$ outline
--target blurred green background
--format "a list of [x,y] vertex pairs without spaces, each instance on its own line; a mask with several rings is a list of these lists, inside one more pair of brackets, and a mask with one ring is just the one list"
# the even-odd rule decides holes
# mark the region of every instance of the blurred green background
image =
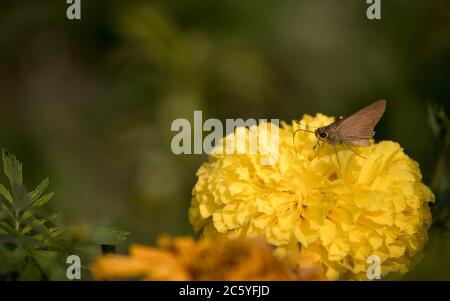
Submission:
[[[128,242],[153,243],[158,234],[166,232],[176,235],[192,234],[187,215],[196,170],[207,157],[199,155],[173,155],[170,149],[172,121],[176,118],[193,119],[193,110],[203,110],[203,118],[278,118],[282,120],[299,119],[304,114],[346,115],[376,100],[384,98],[388,100],[387,111],[377,128],[376,138],[398,141],[412,157],[420,163],[426,184],[437,181],[433,188],[439,197],[441,224],[433,226],[425,260],[406,278],[413,279],[450,279],[450,236],[446,226],[448,213],[448,147],[441,141],[445,134],[432,134],[426,104],[433,102],[443,105],[448,113],[450,106],[450,0],[424,1],[382,1],[382,20],[370,21],[366,18],[367,4],[363,1],[304,0],[300,1],[236,0],[82,1],[82,21],[67,21],[65,1],[2,0],[0,13],[0,146],[16,154],[24,164],[24,177],[28,187],[34,187],[45,175],[52,179],[51,188],[57,192],[52,207],[68,221],[108,222],[116,228],[132,232]],[[444,172],[436,173],[436,164],[440,157]]]

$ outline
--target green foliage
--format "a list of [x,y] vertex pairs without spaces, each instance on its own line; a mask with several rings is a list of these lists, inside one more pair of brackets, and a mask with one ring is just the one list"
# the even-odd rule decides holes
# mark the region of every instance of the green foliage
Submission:
[[[66,228],[60,223],[58,215],[52,214],[43,207],[55,196],[53,192],[46,193],[49,183],[49,179],[44,179],[32,192],[27,192],[23,183],[22,165],[15,156],[3,150],[2,157],[4,174],[8,180],[8,185],[0,184],[0,279],[7,280],[65,280],[66,258],[71,254],[76,254],[82,258],[82,263],[87,263],[101,253],[100,244],[104,250],[105,246],[113,246],[125,240],[129,233],[122,231],[118,231],[111,228],[98,228],[92,229],[88,225],[82,224]],[[88,275],[87,265],[83,265],[84,271],[84,277]]]
[[430,124],[439,152],[436,157],[435,167],[431,181],[431,187],[435,194],[437,200],[436,205],[433,209],[433,220],[435,226],[442,226],[446,228],[450,228],[450,176],[449,172],[450,168],[450,121],[443,108],[436,105],[430,105],[428,111]]
[[112,228],[98,228],[93,232],[92,237],[92,241],[95,243],[102,245],[115,245],[125,240],[126,238],[129,234],[128,232],[120,231],[116,230]]

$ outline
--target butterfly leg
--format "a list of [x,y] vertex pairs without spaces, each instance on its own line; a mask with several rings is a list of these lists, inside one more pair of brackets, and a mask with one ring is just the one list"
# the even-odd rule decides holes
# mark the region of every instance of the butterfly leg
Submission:
[[361,155],[352,148],[347,144],[344,143],[343,145],[346,147],[358,156],[364,159],[368,159],[367,158]]
[[318,151],[317,152],[317,157],[319,157],[320,153],[320,140],[319,138],[313,148],[313,150],[315,150],[317,146]]
[[320,155],[320,149],[321,145],[320,142],[321,142],[319,139],[318,144],[318,158]]
[[335,145],[334,144],[330,144],[332,145],[336,155],[337,161],[340,169],[341,168],[342,168],[341,164],[340,163],[339,156]]

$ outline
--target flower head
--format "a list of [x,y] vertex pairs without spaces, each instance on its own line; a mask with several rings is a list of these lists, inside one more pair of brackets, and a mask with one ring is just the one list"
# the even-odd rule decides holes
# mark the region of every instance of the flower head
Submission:
[[205,239],[196,242],[192,238],[184,237],[173,238],[169,236],[162,236],[158,243],[158,248],[136,245],[131,247],[130,256],[116,255],[112,254],[101,257],[94,263],[91,270],[95,279],[105,280],[114,279],[125,279],[136,278],[146,280],[310,280],[321,279],[323,274],[319,267],[309,258],[304,256],[299,259],[299,268],[286,260],[280,260],[274,257],[268,245],[261,241],[253,240],[230,240],[223,237],[219,237],[213,240]]
[[[305,115],[300,123],[283,124],[278,133],[279,148],[278,160],[271,165],[262,165],[258,154],[232,154],[212,153],[209,162],[203,164],[197,172],[198,180],[193,190],[193,196],[189,214],[191,223],[197,231],[202,231],[207,238],[222,235],[233,237],[264,237],[266,241],[276,247],[275,254],[280,257],[294,257],[307,254],[314,257],[324,270],[328,279],[346,278],[351,279],[365,278],[368,267],[367,258],[373,254],[380,258],[382,276],[392,272],[403,274],[416,262],[427,238],[427,230],[432,222],[428,203],[434,200],[434,196],[428,187],[421,182],[421,174],[418,164],[404,153],[399,144],[391,141],[383,141],[370,146],[348,148],[339,144],[335,148],[323,142],[319,149],[314,149],[317,139],[314,134],[302,131],[296,134],[294,148],[293,135],[295,130],[327,125],[333,122],[333,118],[319,114],[314,117]],[[235,132],[222,139],[220,148],[234,139]]]

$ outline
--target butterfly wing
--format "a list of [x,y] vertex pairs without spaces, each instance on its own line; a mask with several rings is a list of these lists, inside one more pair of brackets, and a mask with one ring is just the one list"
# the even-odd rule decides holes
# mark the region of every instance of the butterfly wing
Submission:
[[336,131],[339,135],[342,142],[350,145],[361,146],[369,146],[370,144],[369,140],[375,135],[374,128],[381,118],[386,108],[386,100],[380,100],[360,110],[346,118],[340,120],[336,127]]
[[353,146],[362,146],[366,147],[371,145],[369,144],[371,144],[369,139],[355,139],[353,140],[348,140],[344,142],[346,145]]

